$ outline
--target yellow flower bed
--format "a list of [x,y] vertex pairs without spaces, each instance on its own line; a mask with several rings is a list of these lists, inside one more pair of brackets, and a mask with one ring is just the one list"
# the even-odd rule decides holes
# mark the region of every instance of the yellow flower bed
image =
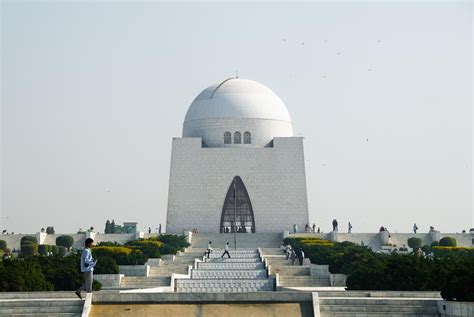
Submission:
[[159,248],[163,247],[163,242],[155,240],[145,239],[147,240],[140,240],[134,241],[134,246],[138,246],[153,245]]
[[96,252],[107,251],[114,253],[122,253],[128,255],[132,252],[132,249],[128,247],[122,246],[96,246],[98,247],[93,247],[92,250]]
[[474,251],[474,247],[459,247],[441,246],[433,246],[432,249],[437,250],[454,251],[462,250],[465,251]]
[[302,238],[299,242],[304,245],[311,246],[326,246],[330,247],[334,246],[334,243],[328,240],[326,240],[318,238]]

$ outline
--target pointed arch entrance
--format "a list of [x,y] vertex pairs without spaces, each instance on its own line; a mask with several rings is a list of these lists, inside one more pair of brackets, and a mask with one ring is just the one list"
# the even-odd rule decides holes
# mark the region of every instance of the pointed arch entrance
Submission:
[[221,217],[220,230],[221,233],[229,233],[234,232],[235,228],[237,228],[237,233],[255,233],[255,221],[251,201],[242,179],[238,176],[236,176],[230,185],[224,203]]

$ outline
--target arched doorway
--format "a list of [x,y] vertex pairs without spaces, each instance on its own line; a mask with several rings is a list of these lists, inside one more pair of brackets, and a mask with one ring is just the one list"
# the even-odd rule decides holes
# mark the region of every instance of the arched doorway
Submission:
[[238,176],[236,176],[230,185],[224,203],[221,217],[220,230],[221,233],[233,233],[235,229],[237,233],[255,233],[255,223],[251,201],[242,179]]

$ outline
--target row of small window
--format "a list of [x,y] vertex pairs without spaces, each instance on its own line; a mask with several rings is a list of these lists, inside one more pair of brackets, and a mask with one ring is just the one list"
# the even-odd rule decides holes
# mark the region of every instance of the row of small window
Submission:
[[[250,132],[246,131],[248,132],[244,132],[243,137],[243,143],[246,144],[251,144],[251,136]],[[231,144],[232,142],[232,134],[229,132],[225,132],[224,135],[224,144]],[[234,135],[234,144],[241,144],[242,142],[241,132],[235,132]]]

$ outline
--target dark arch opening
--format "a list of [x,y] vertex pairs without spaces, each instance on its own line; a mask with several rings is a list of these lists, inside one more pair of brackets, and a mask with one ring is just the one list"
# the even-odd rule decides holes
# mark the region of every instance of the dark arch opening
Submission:
[[242,179],[238,176],[236,176],[230,185],[224,203],[221,217],[220,230],[221,233],[233,233],[236,227],[237,228],[236,233],[255,233],[255,221],[251,201]]

